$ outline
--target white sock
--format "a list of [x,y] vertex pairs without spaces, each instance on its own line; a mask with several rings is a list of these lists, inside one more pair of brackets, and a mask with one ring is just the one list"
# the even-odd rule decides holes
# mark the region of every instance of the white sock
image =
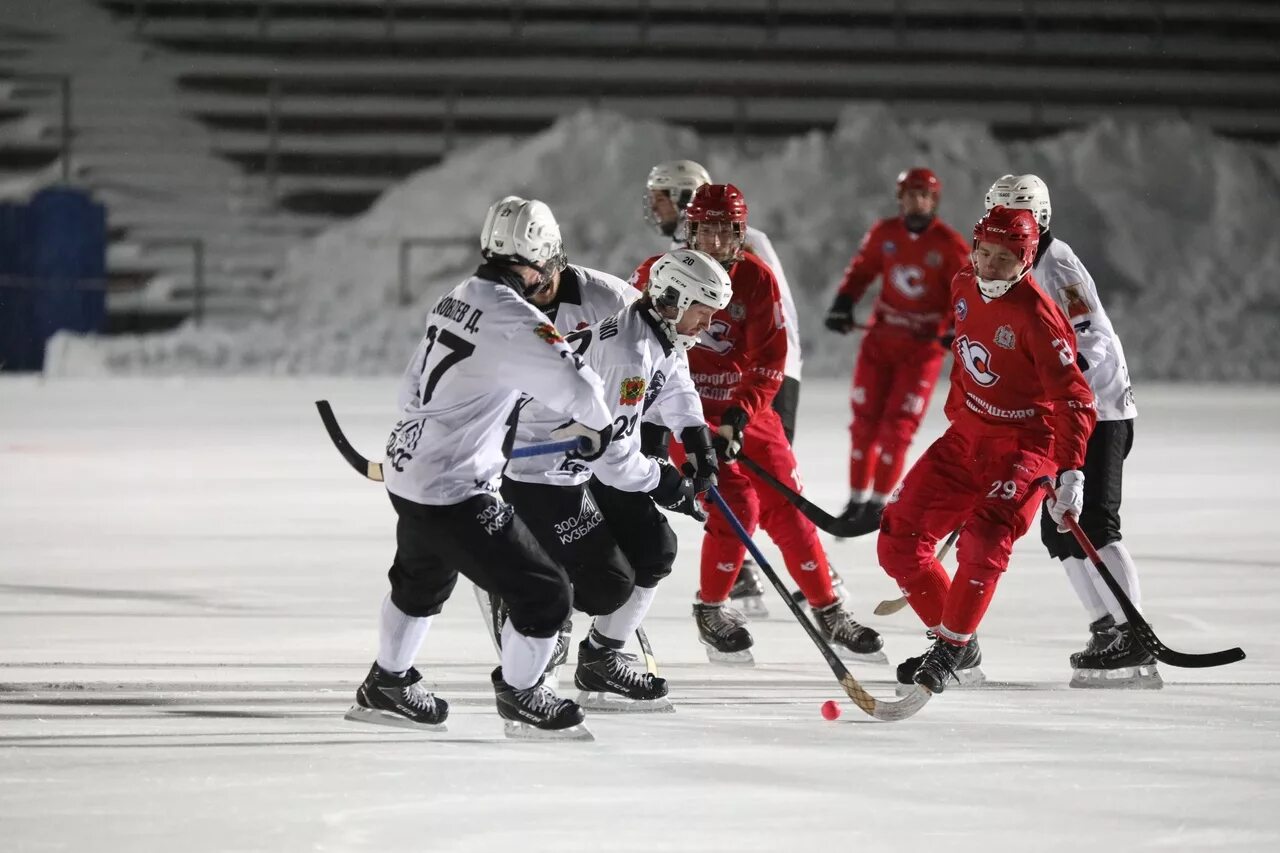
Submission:
[[509,618],[502,629],[502,678],[509,685],[519,690],[528,689],[541,679],[553,654],[557,639],[556,635],[546,638],[527,637],[516,630]]
[[[1136,566],[1131,556],[1122,542],[1114,542],[1098,549],[1099,554],[1115,579],[1138,611],[1142,611],[1140,586]],[[1095,573],[1095,584],[1107,607],[1118,624],[1127,623],[1128,619],[1123,613],[1116,598],[1106,586],[1104,581]]]
[[851,501],[859,503],[865,503],[870,498],[872,493],[870,488],[855,490],[851,490]]
[[389,673],[400,674],[411,667],[427,635],[433,617],[415,617],[407,615],[398,609],[388,593],[382,604],[379,629],[379,651],[377,657],[377,665]]
[[878,492],[872,492],[870,496],[870,502],[881,504],[886,504],[890,493]]
[[612,613],[597,617],[594,621],[594,630],[605,638],[624,644],[640,625],[649,610],[656,592],[656,588],[644,588],[635,586],[628,600]]
[[1063,567],[1071,586],[1089,615],[1091,622],[1097,621],[1109,612],[1109,607],[1099,595],[1094,583],[1096,572],[1085,560],[1068,556],[1062,560]]

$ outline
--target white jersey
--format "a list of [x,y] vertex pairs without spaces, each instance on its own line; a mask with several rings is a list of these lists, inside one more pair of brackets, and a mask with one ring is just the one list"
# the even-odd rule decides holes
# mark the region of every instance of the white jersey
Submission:
[[636,300],[640,295],[639,291],[624,280],[605,272],[570,264],[561,274],[555,303],[542,309],[562,333],[568,333],[596,323],[616,313]]
[[1069,245],[1052,235],[1049,243],[1033,270],[1035,280],[1050,298],[1063,309],[1076,331],[1078,356],[1083,359],[1082,370],[1094,393],[1098,419],[1108,421],[1132,419],[1138,415],[1122,345],[1100,300],[1095,283],[1089,273]]
[[[674,430],[706,426],[700,400],[689,374],[686,353],[673,348],[646,310],[635,304],[597,324],[570,334],[567,341],[593,371],[603,379],[607,405],[613,418],[613,439],[601,458],[589,463],[559,455],[510,460],[505,476],[521,482],[550,485],[577,485],[594,475],[607,485],[633,492],[649,491],[659,483],[661,464],[640,452],[639,421],[657,412],[663,424]],[[519,443],[547,442],[551,431],[565,423],[566,417],[552,405],[533,400],[521,406],[516,433]]]
[[[746,232],[746,248],[761,259],[774,275],[778,286],[784,318],[787,343],[787,353],[784,365],[783,375],[799,381],[801,377],[802,361],[802,351],[800,341],[798,315],[790,287],[775,249],[766,233],[748,225]],[[677,236],[672,245],[673,249],[686,247],[683,225],[677,232]]]
[[428,316],[426,331],[402,378],[398,401],[402,414],[388,441],[384,475],[387,489],[395,495],[426,505],[453,505],[477,494],[497,491],[497,478],[506,460],[502,447],[514,408],[522,392],[543,401],[592,429],[602,429],[613,420],[603,400],[601,380],[570,348],[546,316],[509,285],[473,275],[439,300]]

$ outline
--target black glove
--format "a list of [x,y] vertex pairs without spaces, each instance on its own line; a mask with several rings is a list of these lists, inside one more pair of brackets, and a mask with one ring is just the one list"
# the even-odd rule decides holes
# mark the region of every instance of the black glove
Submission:
[[718,485],[718,471],[719,463],[710,430],[706,425],[684,428],[681,434],[681,441],[691,469],[685,473],[693,480],[695,491],[701,495],[712,485]]
[[693,480],[683,476],[674,466],[662,461],[659,483],[647,493],[657,504],[671,511],[687,514],[699,521],[705,521],[708,517],[698,504]]
[[569,458],[575,458],[590,462],[600,458],[604,453],[612,439],[612,424],[608,424],[602,430],[595,430],[575,421],[570,422],[550,432],[551,437],[558,440],[573,438],[579,438],[585,440],[582,449],[568,451],[565,455]]
[[713,446],[717,455],[722,462],[731,462],[735,460],[741,451],[742,435],[749,418],[745,410],[737,406],[732,406],[723,413],[720,419],[720,423],[713,437]]
[[655,458],[664,460],[669,457],[668,442],[671,431],[657,423],[640,422],[640,448],[642,454]]
[[836,295],[825,319],[825,325],[829,330],[843,334],[849,333],[854,327],[855,323],[854,312],[854,299],[849,295],[841,293]]
[[955,339],[955,334],[953,329],[939,336],[938,342],[944,350],[949,350],[951,347]]

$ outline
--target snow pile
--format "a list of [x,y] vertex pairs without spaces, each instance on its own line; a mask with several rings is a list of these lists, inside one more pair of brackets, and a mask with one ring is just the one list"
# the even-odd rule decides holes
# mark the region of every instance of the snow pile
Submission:
[[[64,335],[50,343],[49,373],[396,373],[412,350],[429,304],[469,273],[477,261],[477,231],[490,202],[511,193],[546,200],[558,216],[572,261],[626,277],[640,261],[664,248],[664,242],[641,218],[644,179],[653,162],[687,156],[707,165],[714,179],[736,182],[747,195],[752,223],[769,233],[784,263],[801,315],[808,373],[843,372],[852,360],[851,342],[823,331],[821,321],[834,286],[860,237],[876,218],[895,213],[892,176],[911,165],[929,165],[944,181],[941,216],[965,233],[980,213],[983,194],[993,179],[1006,172],[1034,172],[1045,178],[1053,193],[1055,234],[1073,245],[1097,280],[1137,378],[1280,381],[1280,285],[1280,250],[1269,231],[1280,215],[1280,150],[1228,141],[1184,123],[1130,125],[1107,122],[1037,142],[1001,144],[980,123],[902,123],[878,105],[850,105],[834,133],[797,137],[767,154],[744,156],[703,142],[691,131],[605,112],[581,111],[528,141],[495,141],[455,155],[387,192],[370,211],[295,248],[276,283],[283,300],[276,321],[246,329],[197,331],[187,326],[173,334],[93,340]],[[410,306],[398,307],[399,245],[412,237],[458,237],[461,245],[413,250]]]

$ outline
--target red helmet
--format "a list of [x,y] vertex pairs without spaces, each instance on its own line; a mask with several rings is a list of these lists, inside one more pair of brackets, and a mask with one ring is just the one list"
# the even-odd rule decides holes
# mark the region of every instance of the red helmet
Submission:
[[1039,227],[1032,211],[997,205],[990,210],[976,223],[973,231],[974,247],[980,242],[997,244],[1006,248],[1014,254],[1025,268],[1029,269],[1034,262],[1039,240]]
[[695,192],[686,212],[687,221],[698,223],[710,223],[729,222],[746,224],[748,212],[745,198],[740,190],[732,184],[702,184]]
[[897,195],[901,196],[907,189],[928,191],[936,198],[940,196],[941,182],[930,169],[918,167],[901,172],[897,178]]

